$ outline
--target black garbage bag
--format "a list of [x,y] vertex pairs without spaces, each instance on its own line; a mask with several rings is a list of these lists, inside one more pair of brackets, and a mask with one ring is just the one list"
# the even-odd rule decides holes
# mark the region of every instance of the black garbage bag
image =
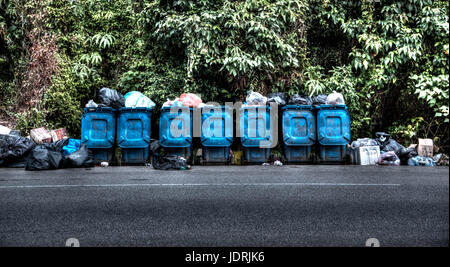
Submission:
[[182,157],[177,155],[162,155],[160,154],[161,150],[161,148],[160,144],[158,140],[151,142],[150,149],[152,153],[152,157],[151,162],[154,169],[165,170],[173,169],[177,170],[188,169],[190,168],[185,158]]
[[399,156],[401,160],[402,164],[407,164],[408,160],[411,158],[418,156],[417,150],[415,148],[411,148],[411,147],[409,148],[404,148],[399,151]]
[[317,105],[325,105],[327,100],[328,95],[323,94],[319,94],[321,95],[318,95],[312,98],[312,104],[316,106]]
[[120,108],[125,106],[125,100],[123,95],[115,90],[108,88],[103,88],[99,90],[99,97],[100,103],[107,107],[110,107],[116,109],[120,109]]
[[14,163],[18,161],[22,158],[28,155],[31,150],[36,146],[35,142],[27,138],[15,135],[0,135],[0,166],[7,166]]
[[300,96],[299,94],[295,94],[290,97],[288,104],[293,105],[312,105],[312,99],[308,96]]
[[279,92],[275,92],[277,93],[272,93],[268,95],[268,98],[267,103],[275,102],[276,103],[280,106],[285,106],[286,104],[286,97],[285,93]]
[[399,156],[401,155],[401,152],[405,150],[405,147],[394,140],[390,138],[390,135],[386,133],[382,132],[377,132],[376,135],[377,138],[375,139],[379,145],[380,147],[380,151],[387,152],[392,151]]
[[48,170],[57,169],[61,167],[63,158],[61,150],[60,151],[54,142],[53,144],[45,144],[37,145],[31,152],[27,160],[25,170]]
[[95,164],[94,157],[92,151],[89,150],[85,144],[81,144],[80,148],[74,152],[64,157],[63,163],[63,167],[66,168],[79,168],[81,167],[86,168],[95,166]]

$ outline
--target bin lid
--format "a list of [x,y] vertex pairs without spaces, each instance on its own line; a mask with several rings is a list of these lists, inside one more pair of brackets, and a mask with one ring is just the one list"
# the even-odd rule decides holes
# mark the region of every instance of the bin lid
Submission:
[[119,112],[152,112],[152,108],[140,107],[123,107],[119,109]]
[[95,107],[97,108],[91,107],[88,107],[84,108],[84,110],[85,113],[92,112],[115,112],[116,110],[110,107]]
[[325,104],[327,105],[323,105],[315,106],[316,109],[347,109],[349,108],[345,105],[343,105],[339,104],[335,105]]
[[295,109],[308,110],[312,110],[315,108],[311,105],[287,105],[281,108],[282,110],[291,109]]

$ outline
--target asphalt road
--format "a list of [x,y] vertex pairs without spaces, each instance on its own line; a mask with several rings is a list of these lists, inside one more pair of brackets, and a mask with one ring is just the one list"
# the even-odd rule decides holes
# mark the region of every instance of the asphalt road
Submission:
[[449,167],[309,166],[245,166],[209,166],[197,167],[187,171],[157,171],[150,167],[117,167],[29,172],[19,169],[0,169],[0,246],[64,246],[68,238],[77,238],[81,246],[365,246],[366,239],[377,238],[382,246],[449,246]]

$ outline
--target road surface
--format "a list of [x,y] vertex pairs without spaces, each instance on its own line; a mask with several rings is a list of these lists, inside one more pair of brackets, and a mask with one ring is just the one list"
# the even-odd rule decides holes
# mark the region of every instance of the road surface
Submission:
[[149,167],[116,167],[84,169],[68,169],[33,172],[17,169],[0,169],[0,246],[65,246],[67,238],[76,238],[81,246],[359,246],[364,246],[367,239],[376,238],[382,246],[449,246],[449,167],[321,166],[201,166],[185,171],[159,171]]

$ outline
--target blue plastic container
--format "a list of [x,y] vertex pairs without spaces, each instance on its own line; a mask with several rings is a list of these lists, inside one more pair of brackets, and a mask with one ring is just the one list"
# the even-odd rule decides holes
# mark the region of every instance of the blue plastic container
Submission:
[[118,115],[117,142],[119,147],[122,148],[122,156],[125,163],[145,163],[149,156],[149,147],[151,140],[151,123],[152,109],[148,108],[141,108],[121,108]]
[[114,142],[115,142],[116,118],[115,110],[109,107],[101,107],[97,108],[85,108],[82,119],[81,142],[94,152],[94,158],[97,162],[104,161],[109,161],[112,159]]
[[229,151],[233,141],[233,109],[229,107],[223,106],[222,107],[212,108],[203,108],[201,118],[201,141],[203,148],[203,161],[210,163],[226,163],[230,161]]
[[313,161],[312,152],[312,148],[316,142],[316,124],[315,115],[313,111],[313,106],[309,105],[289,105],[282,108],[282,126],[283,140],[284,154],[288,162],[293,163],[304,163]]
[[244,149],[245,161],[248,163],[266,163],[270,155],[270,148],[274,141],[274,129],[271,125],[270,114],[270,107],[266,106],[245,106],[240,109],[240,124],[241,142]]
[[[160,129],[159,127],[160,145],[163,147],[167,154],[172,154],[182,156],[189,160],[192,151],[193,131],[192,127],[193,115],[192,108],[184,107],[163,107],[160,119]],[[174,112],[170,112],[172,108],[174,109]]]
[[75,139],[69,138],[68,144],[67,145],[62,147],[63,155],[64,156],[69,155],[76,151],[80,148],[81,144],[81,140],[77,139]]
[[317,115],[317,125],[320,161],[325,162],[343,162],[346,151],[347,144],[351,141],[350,120],[350,116],[346,105],[322,105],[317,107],[318,110]]

